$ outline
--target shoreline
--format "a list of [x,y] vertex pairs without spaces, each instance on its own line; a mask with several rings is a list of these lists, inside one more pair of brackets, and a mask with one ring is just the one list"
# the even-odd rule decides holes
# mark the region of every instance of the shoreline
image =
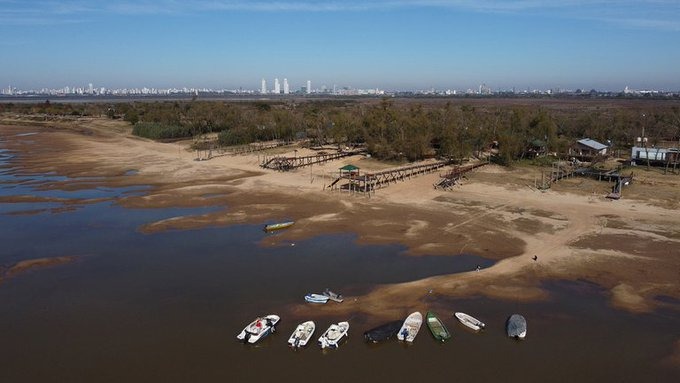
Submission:
[[[465,252],[498,261],[495,265],[482,271],[439,276],[399,284],[378,286],[359,300],[321,310],[332,314],[352,312],[391,315],[396,307],[417,307],[422,301],[422,291],[433,290],[443,297],[485,296],[496,299],[528,301],[547,299],[547,292],[540,287],[542,281],[559,279],[592,281],[608,291],[610,304],[620,309],[640,313],[662,308],[678,309],[677,305],[660,301],[654,297],[663,296],[680,299],[676,270],[680,269],[680,261],[670,256],[680,241],[680,215],[677,207],[653,200],[627,199],[608,201],[603,196],[608,187],[607,183],[580,182],[573,191],[567,181],[544,193],[520,186],[535,176],[524,169],[510,170],[492,166],[471,173],[467,182],[451,191],[435,191],[431,184],[439,177],[434,173],[380,189],[371,199],[334,192],[322,192],[324,174],[351,162],[361,167],[380,166],[358,156],[286,173],[261,170],[258,155],[225,156],[206,161],[194,161],[194,154],[186,151],[187,142],[159,143],[131,136],[125,123],[100,119],[83,119],[77,123],[58,123],[54,126],[3,125],[4,145],[23,154],[30,146],[31,157],[19,155],[14,161],[24,170],[76,177],[103,177],[98,179],[77,180],[71,187],[99,185],[114,187],[151,185],[139,194],[116,199],[121,206],[138,208],[211,206],[224,208],[203,215],[181,217],[147,224],[137,229],[144,233],[246,223],[251,224],[289,219],[297,221],[293,227],[274,237],[267,237],[261,244],[267,246],[309,238],[324,233],[354,232],[360,244],[397,243],[407,247],[410,255],[454,256]],[[633,195],[646,195],[645,188],[657,185],[651,182],[633,185]],[[677,190],[680,177],[670,175],[662,180]],[[295,313],[305,313],[305,305],[292,308]],[[29,202],[29,198],[17,196],[16,201]],[[39,132],[29,136],[16,136],[27,132]]]

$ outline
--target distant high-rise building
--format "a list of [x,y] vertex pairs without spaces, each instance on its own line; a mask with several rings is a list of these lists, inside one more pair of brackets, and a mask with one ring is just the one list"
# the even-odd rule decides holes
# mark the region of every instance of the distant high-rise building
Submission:
[[265,94],[267,93],[266,80],[263,78],[262,77],[261,84],[261,88],[260,92],[261,94]]
[[309,94],[311,93],[311,80],[307,80],[306,93]]
[[91,83],[89,83],[88,86],[88,92],[89,94],[93,94],[94,92],[93,84]]
[[280,94],[280,86],[279,79],[277,78],[275,78],[274,83],[274,93],[276,94]]
[[285,94],[289,94],[289,85],[287,79],[288,78],[284,78],[283,83],[283,93]]

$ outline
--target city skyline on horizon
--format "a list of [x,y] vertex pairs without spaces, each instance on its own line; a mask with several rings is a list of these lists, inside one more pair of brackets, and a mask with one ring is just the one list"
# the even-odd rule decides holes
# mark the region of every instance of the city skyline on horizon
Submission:
[[0,96],[34,96],[38,95],[65,96],[97,96],[110,95],[114,96],[135,95],[158,95],[189,94],[198,95],[202,93],[227,94],[264,95],[268,96],[277,95],[283,96],[294,95],[336,95],[341,96],[406,94],[410,93],[426,95],[451,96],[477,95],[538,94],[543,95],[578,94],[595,92],[601,94],[650,95],[675,96],[680,95],[680,90],[651,88],[647,89],[637,89],[626,86],[620,90],[608,90],[589,88],[566,89],[562,88],[549,88],[545,89],[535,88],[494,88],[482,83],[478,87],[465,89],[447,88],[396,89],[366,88],[359,88],[334,85],[330,87],[324,84],[319,87],[311,87],[311,80],[307,80],[305,86],[291,90],[285,77],[282,86],[276,77],[272,88],[268,87],[266,80],[262,78],[259,88],[240,88],[236,89],[203,87],[149,87],[109,88],[96,86],[92,83],[82,86],[66,86],[54,88],[28,89],[22,89],[10,86],[0,89]]
[[257,89],[261,79],[287,78],[291,91],[298,90],[310,79],[316,84],[395,90],[436,89],[469,89],[485,83],[494,89],[592,89],[617,92],[626,88],[680,90],[680,51],[675,47],[680,39],[680,3],[662,0],[525,1],[471,0],[407,1],[376,0],[335,2],[331,1],[168,1],[30,1],[0,0],[0,47],[8,56],[0,65],[0,84],[25,89],[55,88],[92,82],[108,88],[152,87],[165,88],[189,86],[199,88],[230,89]]

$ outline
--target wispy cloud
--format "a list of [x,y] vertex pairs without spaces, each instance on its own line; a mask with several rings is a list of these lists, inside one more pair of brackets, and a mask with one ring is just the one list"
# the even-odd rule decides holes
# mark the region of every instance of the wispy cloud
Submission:
[[184,1],[172,0],[130,0],[116,1],[94,0],[89,1],[75,0],[44,0],[32,1],[0,0],[0,23],[9,25],[74,23],[87,15],[168,15],[213,12],[351,12],[384,11],[407,9],[431,9],[454,10],[482,13],[497,13],[545,16],[569,19],[597,21],[620,27],[674,31],[680,31],[680,1],[676,0],[343,0],[188,0]]
[[680,20],[677,19],[671,20],[647,19],[643,18],[622,18],[618,19],[605,19],[601,20],[611,24],[621,25],[622,27],[640,29],[646,29],[663,30],[676,32],[680,32]]

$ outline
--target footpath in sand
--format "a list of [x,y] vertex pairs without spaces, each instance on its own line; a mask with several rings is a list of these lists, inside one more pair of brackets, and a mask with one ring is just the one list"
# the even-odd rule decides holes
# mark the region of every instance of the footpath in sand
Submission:
[[[183,216],[144,225],[139,231],[148,232],[245,223],[255,224],[288,219],[296,220],[294,228],[265,239],[263,245],[278,245],[326,233],[354,232],[359,243],[402,243],[414,257],[423,254],[446,256],[470,253],[499,261],[494,266],[478,271],[438,276],[406,283],[379,286],[361,297],[350,297],[342,304],[315,308],[315,313],[368,313],[393,317],[413,308],[421,310],[431,304],[433,297],[460,297],[479,296],[526,301],[548,299],[550,294],[541,287],[543,281],[557,279],[590,281],[606,288],[613,306],[642,313],[661,307],[677,309],[680,298],[680,227],[678,175],[662,175],[657,171],[636,170],[636,181],[624,191],[624,198],[615,202],[604,198],[612,184],[582,179],[564,180],[545,193],[529,187],[537,171],[524,168],[510,170],[490,165],[469,174],[463,184],[450,191],[435,190],[432,185],[438,178],[438,172],[388,186],[369,197],[327,191],[331,173],[349,162],[369,171],[389,166],[359,155],[286,173],[260,169],[261,154],[222,156],[206,161],[195,161],[195,153],[187,150],[190,142],[160,143],[133,137],[126,124],[96,119],[81,119],[73,123],[12,121],[0,127],[1,145],[19,154],[15,161],[26,171],[49,172],[76,178],[56,187],[75,189],[100,184],[109,186],[152,185],[145,195],[123,197],[116,202],[126,207],[216,206],[225,208],[198,216]],[[268,154],[306,155],[307,149],[279,148]],[[309,307],[301,305],[291,309],[304,316]],[[27,197],[16,197],[25,203]],[[28,132],[38,134],[19,136]]]

